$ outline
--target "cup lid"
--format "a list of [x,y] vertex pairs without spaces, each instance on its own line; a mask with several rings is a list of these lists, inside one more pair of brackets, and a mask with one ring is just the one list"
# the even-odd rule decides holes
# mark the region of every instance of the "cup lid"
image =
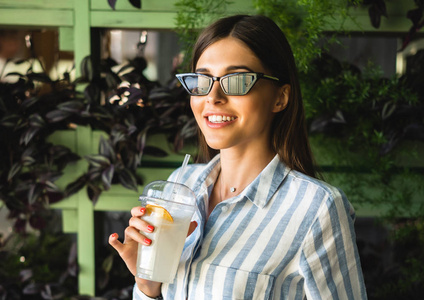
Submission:
[[196,199],[194,192],[186,185],[169,181],[158,180],[150,183],[144,187],[141,197],[148,197],[170,201],[171,201],[188,205],[195,205]]

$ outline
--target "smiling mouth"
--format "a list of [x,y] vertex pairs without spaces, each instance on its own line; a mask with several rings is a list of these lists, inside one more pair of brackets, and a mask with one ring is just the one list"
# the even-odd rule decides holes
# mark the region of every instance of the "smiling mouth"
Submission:
[[214,123],[223,123],[233,121],[237,118],[235,117],[226,116],[216,115],[211,115],[207,117],[209,122]]

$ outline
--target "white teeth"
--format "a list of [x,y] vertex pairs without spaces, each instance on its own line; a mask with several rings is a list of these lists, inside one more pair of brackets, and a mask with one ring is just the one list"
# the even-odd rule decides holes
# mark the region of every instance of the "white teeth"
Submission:
[[216,123],[220,123],[225,122],[232,121],[236,118],[234,117],[226,116],[214,115],[210,115],[212,116],[208,116],[208,118],[209,122]]

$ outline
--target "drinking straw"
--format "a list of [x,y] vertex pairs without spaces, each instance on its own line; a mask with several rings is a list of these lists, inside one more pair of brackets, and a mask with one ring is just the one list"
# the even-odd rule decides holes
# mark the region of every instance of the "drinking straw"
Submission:
[[[173,186],[171,190],[169,190],[170,195],[169,199],[171,199],[174,201],[175,201],[175,197],[179,192],[181,188],[181,185],[176,185],[179,184],[185,169],[187,165],[190,158],[190,154],[186,154],[184,160],[175,180]],[[175,187],[178,186],[178,188]]]
[[190,158],[190,154],[186,154],[183,162],[179,172],[175,181],[176,183],[180,183],[180,182],[182,175],[183,174],[186,167]]

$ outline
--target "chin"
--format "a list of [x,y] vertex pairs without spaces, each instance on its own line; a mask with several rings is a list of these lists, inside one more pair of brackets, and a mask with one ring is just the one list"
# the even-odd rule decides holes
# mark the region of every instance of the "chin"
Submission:
[[219,140],[213,139],[215,140],[206,139],[206,142],[209,147],[215,150],[220,150],[226,148],[226,147],[222,141],[223,140]]

